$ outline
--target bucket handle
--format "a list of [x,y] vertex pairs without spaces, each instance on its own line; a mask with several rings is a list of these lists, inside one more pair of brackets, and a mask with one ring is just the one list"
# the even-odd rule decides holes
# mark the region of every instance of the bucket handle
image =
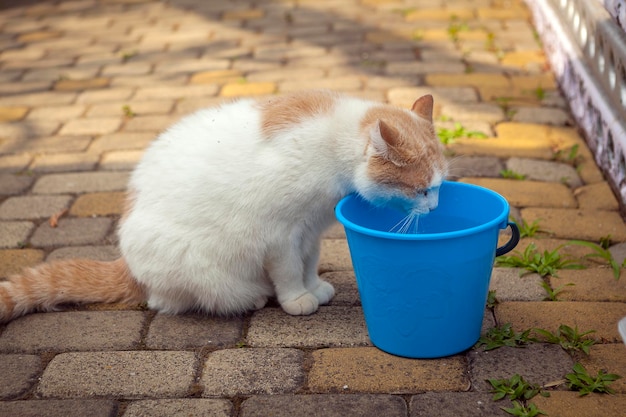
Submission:
[[500,247],[496,248],[496,256],[501,256],[509,252],[515,248],[518,243],[520,239],[520,232],[518,227],[516,223],[512,222],[508,222],[507,224],[510,228],[512,234],[510,239],[507,243]]

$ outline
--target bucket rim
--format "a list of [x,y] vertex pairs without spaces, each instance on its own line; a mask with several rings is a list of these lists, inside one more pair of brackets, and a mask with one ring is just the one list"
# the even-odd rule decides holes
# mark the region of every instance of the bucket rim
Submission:
[[408,240],[412,241],[423,240],[441,240],[462,237],[478,233],[488,229],[496,227],[502,229],[507,228],[510,208],[508,201],[500,194],[488,188],[473,184],[453,181],[443,181],[442,186],[464,187],[473,188],[492,195],[503,204],[503,210],[501,214],[489,221],[476,226],[454,231],[437,233],[399,233],[389,232],[372,229],[358,225],[345,217],[342,212],[343,207],[352,199],[358,199],[367,202],[364,198],[357,193],[352,193],[342,198],[335,207],[335,214],[338,221],[345,227],[353,231],[366,235],[374,237],[395,240]]

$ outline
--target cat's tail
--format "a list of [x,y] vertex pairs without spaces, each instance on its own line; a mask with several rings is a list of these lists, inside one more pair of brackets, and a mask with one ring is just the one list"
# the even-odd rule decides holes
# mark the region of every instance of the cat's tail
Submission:
[[107,262],[79,259],[75,260],[67,260],[45,263],[35,267],[26,269],[20,274],[11,276],[5,281],[0,281],[0,323],[8,321],[33,311],[50,311],[60,304],[67,303],[91,303],[98,302],[109,303],[113,302],[138,303],[145,301],[146,297],[143,287],[135,281],[123,257],[115,261]]

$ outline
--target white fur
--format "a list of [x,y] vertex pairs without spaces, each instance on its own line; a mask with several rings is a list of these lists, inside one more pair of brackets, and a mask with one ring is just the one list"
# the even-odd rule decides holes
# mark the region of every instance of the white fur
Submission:
[[134,277],[147,288],[149,307],[168,313],[199,310],[221,314],[234,314],[263,307],[268,298],[275,295],[285,311],[291,314],[311,314],[334,296],[334,288],[317,276],[320,235],[334,220],[333,208],[341,197],[355,191],[357,182],[367,188],[376,187],[365,177],[368,140],[360,131],[360,120],[373,103],[344,97],[338,99],[333,114],[309,119],[289,130],[268,139],[260,136],[261,115],[254,101],[243,100],[191,114],[162,134],[148,149],[131,178],[129,190],[135,195],[134,206],[120,226],[120,245],[122,253]]

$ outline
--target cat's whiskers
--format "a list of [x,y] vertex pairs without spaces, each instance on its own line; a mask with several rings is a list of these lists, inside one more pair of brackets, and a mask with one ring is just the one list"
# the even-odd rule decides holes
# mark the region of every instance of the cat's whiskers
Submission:
[[411,213],[404,217],[389,230],[393,233],[408,234],[413,234],[418,233],[418,228],[419,214]]

